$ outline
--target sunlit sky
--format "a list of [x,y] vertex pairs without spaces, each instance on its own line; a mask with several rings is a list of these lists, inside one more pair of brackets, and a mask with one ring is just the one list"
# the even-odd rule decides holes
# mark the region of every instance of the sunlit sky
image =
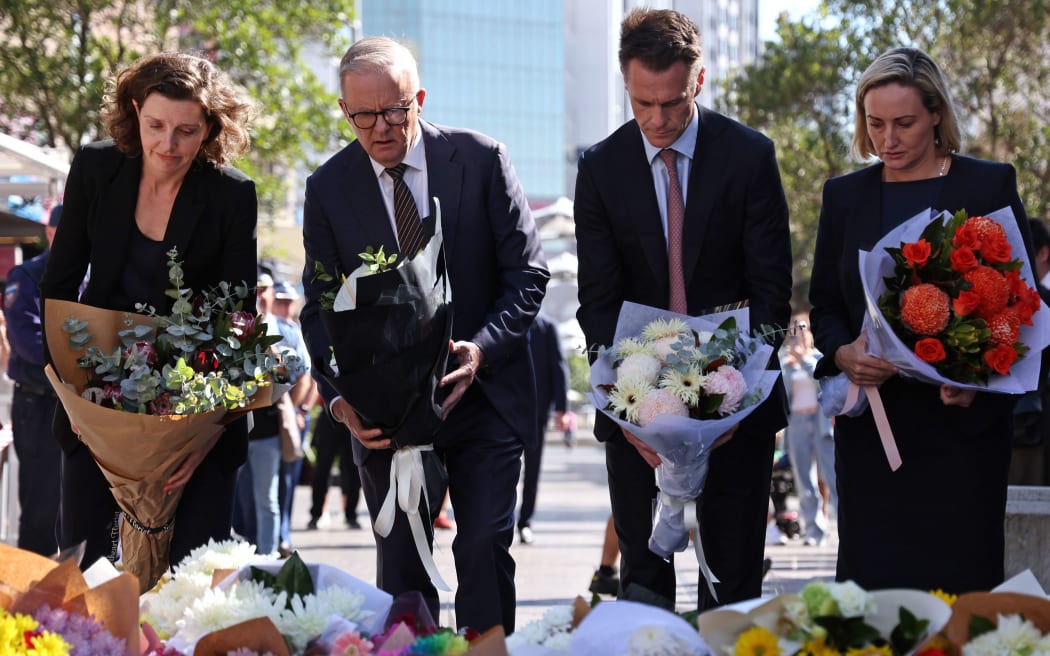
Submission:
[[759,6],[759,37],[762,42],[775,38],[776,20],[780,12],[787,11],[790,17],[794,18],[811,13],[817,9],[820,0],[758,0]]

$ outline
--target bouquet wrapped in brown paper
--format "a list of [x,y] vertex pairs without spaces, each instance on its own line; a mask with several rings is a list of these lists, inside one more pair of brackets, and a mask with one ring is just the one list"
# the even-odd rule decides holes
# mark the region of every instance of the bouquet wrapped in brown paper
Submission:
[[[131,574],[119,574],[104,561],[89,569],[88,577],[104,579],[92,586],[71,559],[59,563],[27,551],[0,544],[0,609],[10,617],[17,614],[43,616],[42,609],[46,607],[85,617],[93,617],[96,625],[110,634],[115,640],[109,641],[110,645],[123,643],[123,655],[138,656],[140,652],[138,597],[138,583]],[[79,632],[83,638],[85,622],[72,623],[66,635],[59,634],[66,642],[75,643],[77,637],[69,634]],[[8,646],[0,644],[0,652],[11,653],[3,650]]]
[[109,483],[115,499],[125,515],[120,531],[124,567],[138,577],[142,592],[151,588],[167,569],[173,522],[181,492],[166,494],[163,485],[190,453],[213,445],[227,423],[251,410],[272,404],[288,387],[284,385],[301,365],[293,360],[280,360],[269,348],[281,338],[266,335],[265,323],[240,308],[252,289],[224,283],[199,295],[183,287],[177,253],[169,252],[170,295],[175,299],[169,315],[158,315],[151,307],[138,314],[103,309],[66,301],[47,299],[45,307],[47,345],[52,364],[45,371],[68,416]]

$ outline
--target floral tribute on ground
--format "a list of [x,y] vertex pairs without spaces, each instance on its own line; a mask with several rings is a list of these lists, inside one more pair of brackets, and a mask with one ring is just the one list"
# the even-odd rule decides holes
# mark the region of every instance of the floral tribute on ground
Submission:
[[52,362],[45,371],[69,417],[107,479],[126,520],[121,523],[122,558],[126,569],[138,577],[143,591],[150,589],[168,567],[168,553],[180,493],[166,494],[162,486],[190,451],[211,447],[220,437],[225,425],[255,408],[271,405],[287,388],[286,383],[302,369],[296,358],[279,359],[269,348],[281,337],[267,335],[265,324],[243,308],[253,290],[245,284],[222,282],[215,289],[196,291],[185,287],[177,251],[168,252],[171,312],[159,315],[154,308],[139,306],[142,315],[104,309],[49,298],[45,305],[47,345]]
[[[748,312],[746,308],[691,317],[626,301],[620,311],[614,338],[614,348],[600,350],[591,370],[591,403],[625,430],[638,437],[660,454],[661,462],[656,471],[660,494],[649,546],[654,553],[665,557],[688,548],[689,533],[695,530],[695,501],[701,496],[708,469],[708,461],[713,443],[745,418],[770,395],[780,370],[767,370],[774,348],[762,338],[750,336]],[[713,595],[717,576],[707,567],[700,539],[693,540],[701,567]]]

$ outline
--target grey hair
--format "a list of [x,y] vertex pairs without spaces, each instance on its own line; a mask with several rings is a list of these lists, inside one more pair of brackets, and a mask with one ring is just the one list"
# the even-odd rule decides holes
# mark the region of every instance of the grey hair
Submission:
[[340,62],[339,75],[341,80],[346,74],[370,73],[380,70],[398,71],[409,76],[410,86],[419,89],[419,78],[417,62],[410,50],[402,44],[388,37],[377,36],[364,38],[354,43],[346,52]]

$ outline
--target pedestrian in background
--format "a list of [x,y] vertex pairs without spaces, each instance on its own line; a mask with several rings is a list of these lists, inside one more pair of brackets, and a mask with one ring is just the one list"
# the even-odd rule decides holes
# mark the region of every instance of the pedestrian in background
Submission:
[[529,345],[536,383],[537,407],[537,426],[533,441],[525,444],[523,453],[524,467],[522,499],[517,522],[520,542],[524,544],[532,544],[535,538],[530,524],[535,508],[546,431],[553,407],[555,426],[564,433],[568,428],[568,370],[556,325],[543,314],[538,314],[529,332]]
[[63,204],[58,204],[51,211],[45,230],[49,250],[11,269],[7,278],[3,309],[10,351],[6,373],[14,382],[11,415],[14,451],[19,460],[18,483],[20,513],[17,547],[48,556],[54,555],[58,548],[57,522],[59,509],[60,476],[62,452],[50,429],[58,399],[44,373],[45,359],[41,319],[39,285],[51,253],[50,248],[63,213]]

